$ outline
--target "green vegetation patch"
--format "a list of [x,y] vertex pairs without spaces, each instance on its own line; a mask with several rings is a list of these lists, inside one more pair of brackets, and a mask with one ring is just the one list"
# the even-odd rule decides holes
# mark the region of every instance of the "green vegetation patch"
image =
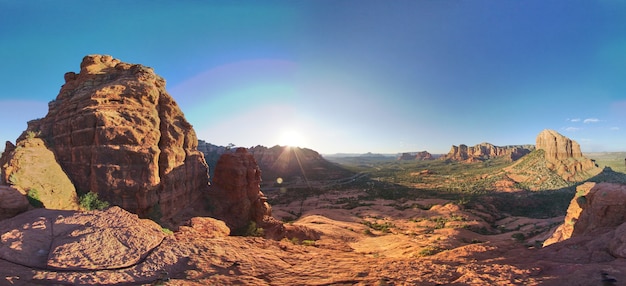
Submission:
[[35,189],[29,189],[27,192],[27,198],[31,206],[35,207],[36,208],[42,208],[45,206],[44,205],[40,200],[38,191]]
[[86,193],[79,197],[79,205],[84,209],[89,211],[94,210],[102,210],[108,207],[109,207],[109,203],[105,201],[98,199],[98,194],[94,192],[90,191]]

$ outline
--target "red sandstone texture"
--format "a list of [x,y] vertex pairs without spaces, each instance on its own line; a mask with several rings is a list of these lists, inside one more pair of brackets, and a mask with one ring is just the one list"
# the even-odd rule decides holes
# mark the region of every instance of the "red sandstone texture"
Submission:
[[[79,193],[94,192],[102,199],[144,217],[168,219],[198,200],[208,188],[208,170],[202,153],[196,150],[198,142],[194,131],[175,102],[165,89],[165,80],[155,74],[151,68],[136,64],[123,63],[109,56],[91,55],[84,58],[79,73],[69,72],[65,74],[65,83],[54,101],[50,102],[48,114],[44,118],[29,122],[28,132],[34,132],[47,143],[48,147],[56,155],[56,159],[73,183]],[[17,141],[25,140],[26,131]]]

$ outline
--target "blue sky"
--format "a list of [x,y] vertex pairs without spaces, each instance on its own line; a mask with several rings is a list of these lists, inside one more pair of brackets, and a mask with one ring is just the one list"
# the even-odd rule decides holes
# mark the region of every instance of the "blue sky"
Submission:
[[0,0],[0,140],[13,142],[26,127],[26,121],[45,116],[48,102],[55,98],[63,82],[64,72],[78,71],[81,58],[88,54],[108,54],[123,61],[152,67],[167,80],[167,88],[194,127],[199,138],[221,146],[230,143],[240,146],[294,144],[324,153],[389,153],[427,150],[432,153],[446,153],[452,145],[488,142],[498,145],[534,144],[536,135],[543,129],[553,129],[579,142],[584,152],[626,150],[626,3],[616,0],[585,1],[571,0],[492,0],[331,1],[321,0],[299,1],[17,1]]

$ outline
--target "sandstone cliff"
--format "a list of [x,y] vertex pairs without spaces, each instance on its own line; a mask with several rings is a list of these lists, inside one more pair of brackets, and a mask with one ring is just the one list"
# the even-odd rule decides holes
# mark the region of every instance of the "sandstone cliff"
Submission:
[[533,150],[535,146],[529,145],[496,146],[489,143],[482,143],[469,147],[463,144],[456,146],[452,146],[448,154],[441,158],[445,160],[449,160],[471,162],[482,161],[498,157],[505,157],[510,160],[514,161],[529,153]]
[[434,160],[433,155],[426,151],[420,151],[422,152],[410,153],[402,153],[398,158],[398,160]]
[[580,147],[578,143],[552,130],[545,129],[536,137],[536,148],[545,151],[545,158],[548,163],[548,168],[552,169],[564,179],[571,182],[582,181],[600,173],[601,169],[597,167],[593,161],[583,156]]
[[94,192],[102,199],[144,217],[168,219],[200,198],[208,188],[208,170],[202,153],[196,150],[198,142],[194,131],[175,102],[165,89],[165,80],[155,74],[151,68],[136,64],[123,63],[109,56],[91,55],[83,58],[79,73],[69,72],[65,74],[65,83],[54,101],[50,102],[48,114],[42,119],[29,122],[27,131],[18,139],[18,143],[24,140],[28,132],[35,132],[44,140],[60,165],[74,184],[79,193]]
[[576,195],[572,199],[568,208],[564,223],[558,227],[551,237],[544,242],[544,246],[569,239],[573,237],[588,235],[617,228],[619,226],[626,223],[626,185],[610,183],[598,183],[588,182],[577,187]]

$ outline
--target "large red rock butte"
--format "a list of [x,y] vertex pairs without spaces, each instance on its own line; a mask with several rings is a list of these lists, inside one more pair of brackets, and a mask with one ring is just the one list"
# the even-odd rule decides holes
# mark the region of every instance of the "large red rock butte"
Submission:
[[544,150],[546,159],[548,163],[548,167],[556,172],[564,179],[571,182],[580,181],[584,180],[596,174],[600,173],[601,169],[597,167],[593,161],[583,156],[580,147],[578,143],[564,136],[553,130],[545,129],[536,137],[536,149]]
[[[208,169],[202,153],[198,151],[196,134],[175,102],[165,89],[165,81],[150,68],[142,65],[124,63],[110,56],[98,55],[89,55],[82,60],[79,73],[69,72],[65,74],[65,82],[55,100],[49,103],[49,113],[42,119],[30,121],[27,132],[34,132],[44,139],[71,180],[79,193],[94,192],[102,199],[144,217],[168,219],[198,200],[208,188]],[[24,140],[26,132],[17,140]]]

